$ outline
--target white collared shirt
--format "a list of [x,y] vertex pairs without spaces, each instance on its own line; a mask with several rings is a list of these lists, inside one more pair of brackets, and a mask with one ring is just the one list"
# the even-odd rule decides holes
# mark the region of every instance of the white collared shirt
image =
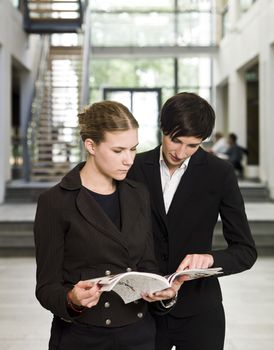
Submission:
[[168,211],[171,203],[178,186],[181,179],[181,178],[186,170],[190,159],[190,157],[185,160],[181,165],[180,167],[176,169],[172,175],[171,176],[168,168],[164,160],[162,152],[162,146],[160,149],[160,157],[159,161],[160,165],[160,170],[162,189],[166,214]]

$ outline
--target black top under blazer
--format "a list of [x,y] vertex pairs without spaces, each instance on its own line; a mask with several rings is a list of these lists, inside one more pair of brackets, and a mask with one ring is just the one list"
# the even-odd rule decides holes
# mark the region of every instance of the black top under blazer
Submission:
[[[250,268],[256,260],[257,254],[246,216],[243,201],[233,167],[229,162],[222,160],[200,148],[190,159],[188,166],[180,181],[167,214],[165,210],[161,184],[159,160],[160,145],[153,150],[137,155],[134,164],[129,172],[128,177],[134,180],[139,181],[146,185],[150,193],[155,250],[161,273],[168,274],[176,270],[184,257],[188,254],[196,254],[209,253],[214,257],[214,267],[222,267],[225,275],[237,273]],[[201,279],[185,282],[179,292],[177,303],[170,313],[177,317],[183,317],[193,315],[204,311],[221,303],[222,297],[218,278],[214,277]],[[212,250],[213,233],[219,214],[222,221],[224,237],[227,243],[227,247],[220,250]]]
[[121,326],[139,321],[147,311],[147,303],[143,300],[127,304],[114,292],[102,293],[99,303],[91,309],[87,309],[75,318],[68,312],[66,298],[67,292],[80,280],[85,280],[109,274],[115,274],[133,270],[154,272],[158,271],[154,253],[149,197],[144,185],[129,180],[125,180],[118,183],[118,190],[120,201],[122,227],[120,231],[82,185],[79,172],[83,162],[67,174],[60,183],[43,193],[39,198],[34,227],[37,267],[37,278],[36,295],[42,306],[61,318],[70,321],[74,320],[91,325],[113,327]]

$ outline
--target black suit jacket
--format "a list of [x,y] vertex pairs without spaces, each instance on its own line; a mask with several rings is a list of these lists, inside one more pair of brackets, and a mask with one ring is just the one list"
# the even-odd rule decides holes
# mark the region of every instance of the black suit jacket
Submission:
[[[174,272],[186,254],[203,253],[213,254],[215,267],[222,267],[225,275],[241,272],[251,267],[256,260],[257,254],[246,216],[243,201],[233,168],[230,163],[220,159],[206,152],[201,147],[191,158],[187,168],[178,186],[167,214],[165,212],[161,183],[159,160],[160,146],[153,150],[137,155],[135,162],[129,173],[128,177],[145,184],[150,192],[152,211],[153,227],[156,256],[162,273],[166,274]],[[218,278],[211,277],[192,281],[185,282],[180,290],[177,304],[170,313],[176,316],[183,317],[199,313],[220,303],[222,299]],[[212,250],[213,231],[220,214],[222,220],[224,237],[227,243],[227,248],[220,250]]]
[[[128,268],[141,271],[157,272],[158,268],[154,253],[151,225],[149,195],[143,185],[130,180],[123,181],[118,184],[121,212],[121,218],[122,228],[120,232],[98,204],[81,184],[79,170],[84,164],[80,164],[64,177],[60,183],[42,194],[39,199],[34,227],[37,265],[37,277],[36,296],[42,305],[56,315],[67,320],[73,320],[67,309],[66,294],[79,280],[85,280],[102,276],[107,273],[115,274],[125,272]],[[121,298],[113,292],[102,294],[99,304],[85,311],[78,317],[76,321],[99,326],[106,326],[106,319],[112,320],[109,327],[125,325],[139,320],[146,311],[147,303],[142,300],[128,304],[124,304]]]

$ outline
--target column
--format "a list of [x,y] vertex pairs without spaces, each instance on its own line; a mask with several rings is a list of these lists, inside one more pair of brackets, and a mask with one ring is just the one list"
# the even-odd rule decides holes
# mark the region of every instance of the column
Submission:
[[262,161],[262,165],[260,171],[260,177],[267,185],[269,189],[271,198],[274,199],[274,169],[273,154],[272,150],[273,146],[274,114],[274,101],[273,97],[274,85],[273,77],[274,71],[274,45],[267,47],[267,52],[262,55],[259,68],[260,80],[260,127],[260,158]]
[[241,72],[234,71],[229,77],[228,86],[228,132],[233,132],[238,135],[239,144],[245,146],[246,142],[246,91],[245,87],[244,74]]
[[3,203],[5,195],[6,181],[10,178],[11,170],[9,161],[11,150],[11,78],[12,80],[11,71],[11,59],[10,55],[4,47],[0,47],[0,203]]
[[237,22],[241,14],[240,1],[238,0],[229,0],[228,3],[228,12],[229,24],[229,28],[232,32],[235,29]]

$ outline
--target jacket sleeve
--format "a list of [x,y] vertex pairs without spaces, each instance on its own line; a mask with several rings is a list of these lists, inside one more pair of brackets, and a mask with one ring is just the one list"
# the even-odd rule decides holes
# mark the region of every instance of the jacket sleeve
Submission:
[[67,305],[66,296],[68,291],[72,286],[64,286],[63,275],[64,241],[66,229],[64,221],[62,219],[60,207],[61,205],[52,191],[47,191],[39,197],[34,225],[34,234],[36,253],[37,270],[36,273],[37,282],[36,287],[36,296],[43,307],[49,310],[54,314],[65,319],[71,319],[71,318],[67,310]]
[[220,206],[220,215],[222,222],[224,237],[227,243],[227,248],[223,250],[218,250],[210,252],[214,258],[214,266],[222,266],[225,275],[236,273],[246,270],[252,267],[255,262],[257,257],[257,253],[248,222],[245,211],[243,199],[238,186],[238,182],[232,167],[228,167],[227,175],[224,183]]

